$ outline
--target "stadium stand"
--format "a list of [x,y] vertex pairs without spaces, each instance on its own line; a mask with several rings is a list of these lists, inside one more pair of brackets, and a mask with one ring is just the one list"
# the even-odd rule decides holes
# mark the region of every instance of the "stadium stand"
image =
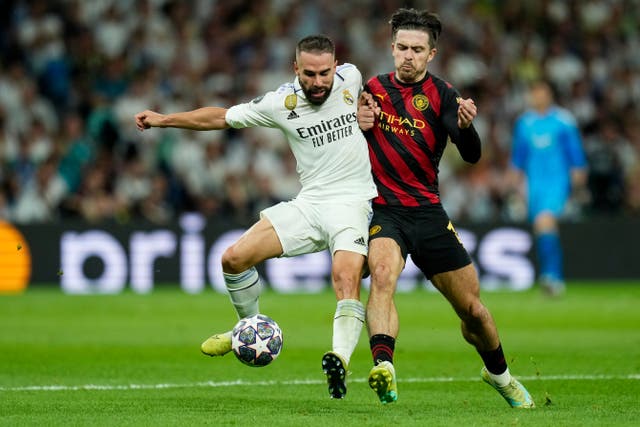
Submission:
[[442,54],[429,66],[432,73],[445,75],[466,96],[474,98],[480,109],[476,124],[485,148],[480,164],[469,168],[446,156],[441,165],[441,190],[448,213],[457,221],[523,220],[521,201],[504,188],[513,121],[523,109],[526,83],[544,76],[554,83],[560,104],[575,113],[583,135],[590,168],[589,193],[576,200],[570,213],[575,218],[603,215],[640,215],[640,26],[640,3],[636,0],[466,1],[428,2],[355,0],[326,6],[320,2],[284,0],[167,1],[4,0],[0,18],[0,219],[29,224],[76,218],[94,222],[143,220],[161,224],[171,222],[180,212],[197,211],[208,217],[227,216],[241,223],[252,223],[261,208],[294,196],[299,188],[293,159],[281,134],[264,130],[215,132],[156,131],[136,132],[132,115],[148,107],[167,112],[246,101],[291,79],[293,42],[304,35],[321,32],[336,40],[338,60],[356,63],[366,77],[390,69],[388,16],[399,6],[432,7],[448,24],[440,41]]

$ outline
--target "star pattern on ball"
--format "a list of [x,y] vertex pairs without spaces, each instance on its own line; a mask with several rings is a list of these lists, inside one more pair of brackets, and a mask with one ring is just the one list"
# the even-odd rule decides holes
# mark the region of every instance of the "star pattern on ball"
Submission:
[[252,349],[256,352],[255,358],[258,359],[262,353],[270,354],[271,352],[267,346],[271,338],[272,337],[267,337],[264,339],[261,338],[259,334],[255,334],[256,342],[246,346]]

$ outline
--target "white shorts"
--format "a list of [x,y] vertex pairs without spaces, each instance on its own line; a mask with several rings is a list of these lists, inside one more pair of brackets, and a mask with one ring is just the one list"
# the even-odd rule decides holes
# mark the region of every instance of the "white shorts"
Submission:
[[291,201],[279,203],[260,212],[261,218],[265,217],[271,222],[278,236],[283,248],[283,257],[292,257],[309,253],[318,252],[328,248],[332,255],[338,250],[345,250],[358,253],[366,256],[368,249],[368,229],[372,214],[371,201],[312,203],[303,200],[295,199]]

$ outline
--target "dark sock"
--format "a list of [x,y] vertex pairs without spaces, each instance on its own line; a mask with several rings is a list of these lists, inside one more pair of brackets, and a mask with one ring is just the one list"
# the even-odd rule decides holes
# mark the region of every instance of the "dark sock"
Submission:
[[382,361],[388,361],[393,363],[393,355],[395,344],[395,338],[384,334],[375,334],[370,339],[370,345],[371,351],[375,365]]
[[507,368],[507,365],[501,344],[495,350],[489,351],[478,351],[488,371],[495,375],[499,375],[505,372]]

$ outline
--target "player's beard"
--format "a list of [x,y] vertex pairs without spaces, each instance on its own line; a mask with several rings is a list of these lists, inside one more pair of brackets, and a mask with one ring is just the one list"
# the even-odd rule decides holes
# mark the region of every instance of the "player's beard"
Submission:
[[[311,104],[315,105],[319,105],[323,104],[330,95],[332,91],[333,82],[330,86],[326,87],[316,87],[306,88],[301,85],[301,87],[306,98]],[[312,96],[316,93],[318,93],[324,89],[324,94],[320,97]]]
[[413,83],[418,81],[419,76],[422,76],[425,70],[417,70],[413,64],[402,64],[402,66],[397,69],[396,75],[398,76],[399,80],[405,83]]

